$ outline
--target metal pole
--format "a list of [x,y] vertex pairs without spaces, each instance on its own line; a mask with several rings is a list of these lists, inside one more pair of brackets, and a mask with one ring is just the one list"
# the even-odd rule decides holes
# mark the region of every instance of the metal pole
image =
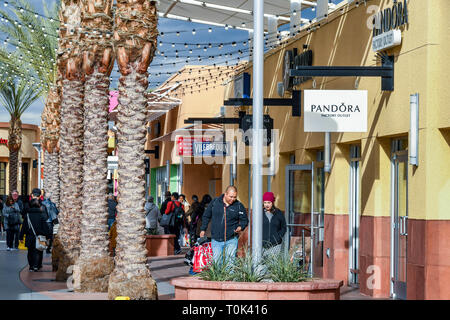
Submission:
[[41,147],[39,147],[38,152],[38,188],[41,189],[42,189],[41,174]]
[[262,231],[263,217],[260,211],[262,204],[262,173],[263,141],[263,88],[264,66],[264,0],[254,0],[254,35],[253,52],[254,56],[253,69],[253,123],[252,146],[252,193],[252,226],[253,230],[252,235],[252,251],[255,263],[259,263],[262,255]]
[[169,160],[166,160],[166,191],[169,191],[170,187],[170,164]]
[[330,164],[331,153],[330,134],[331,136],[330,132],[325,132],[325,143],[324,150],[324,172],[325,172],[329,173],[331,170],[331,162]]

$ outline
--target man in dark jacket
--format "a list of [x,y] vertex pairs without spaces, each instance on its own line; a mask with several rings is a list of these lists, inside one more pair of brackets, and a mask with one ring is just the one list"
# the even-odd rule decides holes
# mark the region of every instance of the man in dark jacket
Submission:
[[229,259],[234,259],[237,251],[239,232],[244,230],[248,224],[248,219],[245,207],[237,199],[237,188],[234,186],[228,186],[224,194],[214,199],[209,205],[203,215],[200,237],[203,237],[208,226],[209,221],[212,220],[211,227],[211,235],[212,239],[211,243],[214,261],[219,262],[226,258]]

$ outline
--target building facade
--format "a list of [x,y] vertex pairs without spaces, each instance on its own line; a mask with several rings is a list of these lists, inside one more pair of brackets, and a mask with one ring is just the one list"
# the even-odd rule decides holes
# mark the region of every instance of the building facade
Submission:
[[[40,130],[38,126],[29,124],[22,124],[22,145],[19,154],[18,179],[18,191],[20,195],[29,195],[32,189],[38,187],[38,153],[31,144],[40,141]],[[8,139],[8,135],[9,123],[5,122],[0,122],[0,196],[5,196],[10,193],[9,186],[9,150],[7,145]],[[41,179],[43,179],[43,170],[41,170]],[[43,161],[41,164],[41,168],[43,168]]]
[[[284,211],[289,226],[285,241],[289,249],[304,254],[314,276],[344,280],[347,285],[358,287],[361,293],[377,298],[420,299],[450,299],[450,210],[450,110],[446,105],[450,95],[446,87],[449,82],[450,66],[446,61],[450,47],[449,24],[446,14],[450,9],[450,1],[438,0],[431,5],[428,1],[396,1],[373,0],[342,2],[324,18],[303,28],[299,34],[266,53],[264,61],[264,98],[290,98],[292,90],[318,90],[344,90],[367,91],[367,130],[363,132],[312,132],[305,130],[304,100],[300,116],[293,116],[292,108],[280,106],[264,106],[264,113],[272,118],[276,148],[266,147],[265,151],[273,166],[263,178],[263,191],[272,191],[276,196],[276,206]],[[238,144],[239,161],[219,165],[203,163],[190,167],[180,161],[175,140],[167,139],[168,135],[185,126],[184,120],[190,117],[234,117],[252,114],[251,106],[221,108],[226,100],[235,97],[237,81],[225,83],[225,88],[191,93],[186,86],[180,107],[167,112],[165,116],[150,122],[146,150],[159,146],[160,158],[150,155],[150,193],[161,200],[164,189],[180,191],[189,195],[206,193],[211,180],[217,181],[216,194],[230,184],[237,186],[239,200],[248,208],[251,201],[251,148],[243,144],[240,137],[226,138],[231,145]],[[389,91],[380,76],[320,76],[292,78],[287,71],[297,66],[341,66],[374,67],[382,65],[381,59],[393,63],[394,73]],[[418,130],[411,123],[412,109],[418,105]],[[244,73],[252,74],[252,63],[237,72],[236,77]],[[224,131],[239,128],[234,123],[222,126]],[[410,157],[417,146],[417,163]],[[251,229],[244,234],[245,242],[250,240]],[[419,97],[416,105],[412,97]]]
[[[449,23],[444,14],[450,9],[449,1],[437,1],[431,5],[426,1],[359,1],[340,5],[323,20],[303,29],[299,35],[266,54],[264,62],[264,98],[279,98],[278,83],[290,84],[283,69],[287,52],[296,49],[298,57],[311,49],[313,66],[381,66],[377,54],[392,56],[394,65],[394,87],[392,91],[383,90],[380,77],[319,77],[296,79],[292,90],[367,90],[367,132],[330,132],[330,170],[325,170],[325,132],[304,132],[304,109],[301,117],[294,117],[289,107],[265,107],[264,112],[272,117],[279,136],[277,157],[278,168],[275,174],[269,177],[271,189],[277,197],[276,205],[284,211],[290,225],[288,240],[291,246],[305,236],[311,248],[308,253],[313,252],[314,274],[324,278],[342,279],[349,285],[358,287],[361,293],[375,297],[393,297],[403,299],[450,299],[450,289],[446,284],[450,279],[450,165],[450,110],[445,106],[450,94],[446,89],[450,72],[446,57],[449,50]],[[411,97],[414,93],[419,95],[418,165],[410,165]],[[245,203],[250,177],[248,164],[238,165],[236,184]],[[381,24],[375,24],[380,30],[374,32],[372,26],[376,12]],[[401,35],[400,41],[388,38],[394,32]],[[305,65],[305,60],[300,58],[292,64]],[[266,175],[264,179],[264,192],[269,188]],[[223,181],[230,175],[225,167]],[[374,42],[374,35],[385,39]],[[245,72],[252,73],[251,64]],[[390,46],[382,50],[373,51],[381,47]]]

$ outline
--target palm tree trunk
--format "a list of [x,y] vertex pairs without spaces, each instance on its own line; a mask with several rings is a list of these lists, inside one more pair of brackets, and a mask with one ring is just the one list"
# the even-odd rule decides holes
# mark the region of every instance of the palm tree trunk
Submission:
[[81,233],[81,249],[79,258],[74,269],[75,291],[82,292],[107,292],[109,276],[115,264],[109,254],[109,243],[107,225],[107,180],[107,122],[109,99],[109,78],[114,62],[114,57],[112,37],[106,37],[107,32],[112,33],[113,29],[112,8],[113,0],[86,0],[82,2],[82,16],[81,27],[90,30],[102,30],[98,33],[91,33],[82,37],[84,47],[83,58],[83,72],[86,78],[84,106],[85,110],[84,119],[84,156],[83,199]]
[[10,121],[10,125],[8,135],[8,146],[10,155],[9,156],[9,191],[17,190],[18,184],[18,174],[19,152],[21,147],[22,141],[22,124],[21,120],[16,118],[12,117]]
[[11,193],[13,190],[17,190],[18,182],[18,173],[19,151],[11,150],[10,149],[9,160],[9,189]]
[[75,290],[81,292],[107,292],[109,276],[115,264],[109,254],[108,244],[107,211],[107,183],[106,179],[107,173],[107,106],[109,102],[109,82],[108,75],[99,72],[97,67],[95,72],[87,77],[85,85],[85,92],[89,92],[84,101],[85,111],[85,123],[84,146],[85,151],[83,187],[83,213],[81,229],[81,252],[74,271],[74,277],[77,283]]
[[157,28],[156,6],[155,1],[133,0],[117,0],[115,37],[118,62],[121,74],[119,90],[118,136],[120,140],[118,147],[119,164],[118,173],[120,178],[119,185],[119,202],[117,208],[117,242],[115,262],[115,269],[110,276],[108,294],[109,299],[113,299],[118,296],[127,296],[133,299],[158,299],[156,283],[152,277],[147,264],[147,251],[145,247],[145,216],[144,212],[145,192],[144,149],[146,133],[145,127],[147,112],[145,93],[148,85],[148,76],[147,69],[153,57],[156,46]]
[[84,112],[83,102],[84,98],[84,84],[81,65],[82,62],[80,40],[81,11],[80,0],[62,0],[61,4],[60,19],[61,23],[60,40],[60,49],[64,52],[58,61],[58,68],[62,75],[61,125],[60,132],[60,202],[59,227],[58,234],[59,244],[58,269],[56,273],[56,281],[63,281],[67,279],[79,255],[80,247],[80,229],[82,209],[83,160],[84,156],[83,144]]
[[58,235],[61,246],[61,254],[56,275],[56,281],[63,281],[67,279],[70,272],[69,267],[74,265],[79,256],[80,242],[80,228],[82,212],[82,193],[83,171],[83,122],[84,118],[83,97],[84,85],[81,80],[69,80],[65,79],[63,82],[63,96],[61,108],[61,128],[60,145],[61,155],[60,162],[61,166],[60,177],[61,187],[59,220],[60,224]]

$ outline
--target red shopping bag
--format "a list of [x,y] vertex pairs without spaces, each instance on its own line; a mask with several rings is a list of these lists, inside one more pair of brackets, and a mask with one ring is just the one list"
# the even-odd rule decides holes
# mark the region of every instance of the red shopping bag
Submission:
[[196,272],[200,272],[204,270],[207,266],[212,258],[212,251],[211,242],[209,242],[198,246],[194,247],[194,252],[193,271]]

